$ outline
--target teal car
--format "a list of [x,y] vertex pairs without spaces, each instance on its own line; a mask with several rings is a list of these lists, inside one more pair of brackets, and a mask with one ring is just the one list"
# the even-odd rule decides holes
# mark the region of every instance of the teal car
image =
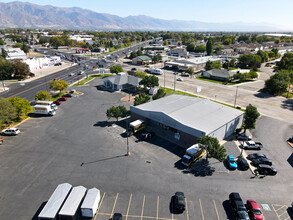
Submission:
[[227,158],[227,164],[229,169],[233,170],[237,169],[237,164],[235,158],[234,159],[233,155],[228,155]]

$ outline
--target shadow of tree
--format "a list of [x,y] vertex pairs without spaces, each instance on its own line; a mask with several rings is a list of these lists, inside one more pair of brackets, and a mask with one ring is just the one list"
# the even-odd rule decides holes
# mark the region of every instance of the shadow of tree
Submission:
[[215,171],[215,167],[212,167],[210,163],[205,159],[201,159],[201,160],[195,163],[190,167],[182,172],[185,174],[193,174],[195,176],[203,177],[208,176],[212,176]]
[[274,97],[276,96],[267,93],[261,92],[258,93],[253,95],[259,98],[269,98]]
[[293,99],[287,99],[283,101],[281,107],[285,109],[292,110],[293,110]]
[[109,127],[114,123],[110,121],[98,121],[100,122],[96,122],[93,126],[102,127]]

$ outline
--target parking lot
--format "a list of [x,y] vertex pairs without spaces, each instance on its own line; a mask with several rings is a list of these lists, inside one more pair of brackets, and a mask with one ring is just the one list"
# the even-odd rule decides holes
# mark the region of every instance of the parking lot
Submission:
[[[0,148],[0,206],[5,208],[0,210],[0,216],[4,219],[30,219],[37,214],[41,206],[50,196],[58,184],[67,182],[75,186],[82,185],[88,188],[96,187],[101,190],[102,201],[95,219],[107,219],[115,212],[121,212],[128,219],[231,219],[231,212],[227,201],[229,193],[233,191],[240,193],[244,201],[248,199],[255,199],[261,207],[267,220],[289,219],[287,208],[290,204],[292,197],[292,168],[287,160],[291,149],[282,144],[278,145],[283,151],[277,155],[267,142],[262,140],[263,135],[256,130],[253,135],[267,147],[261,151],[266,153],[271,157],[279,172],[276,177],[254,178],[249,171],[228,171],[223,164],[212,164],[216,171],[204,176],[189,171],[179,166],[184,150],[172,143],[158,137],[147,142],[133,137],[129,138],[131,156],[125,156],[126,150],[126,138],[121,135],[126,129],[114,120],[108,121],[105,114],[106,110],[113,105],[129,105],[119,100],[127,94],[118,92],[114,93],[103,91],[95,86],[102,84],[101,79],[95,79],[87,86],[78,88],[84,95],[73,97],[60,105],[55,116],[51,117],[34,117],[19,126],[21,133],[15,137],[5,137],[5,142]],[[170,206],[171,198],[177,190],[184,192],[186,197],[187,209],[183,214],[173,214]],[[276,135],[288,129],[289,125],[283,122],[279,122],[264,118],[256,126],[263,126],[272,123],[276,126],[276,130],[270,131]],[[227,150],[237,156],[240,152],[231,141],[226,143]],[[274,138],[277,143],[281,142],[266,130],[264,131]],[[17,212],[12,211],[16,208]]]

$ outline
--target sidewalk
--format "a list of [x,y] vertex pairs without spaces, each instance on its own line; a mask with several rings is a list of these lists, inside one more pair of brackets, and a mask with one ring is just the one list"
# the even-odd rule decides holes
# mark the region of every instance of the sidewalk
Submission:
[[57,72],[63,70],[72,66],[77,65],[76,63],[73,64],[69,62],[62,62],[62,65],[60,66],[52,66],[41,69],[34,70],[31,72],[35,74],[35,77],[32,77],[23,81],[24,82],[30,82],[32,81],[40,78]]

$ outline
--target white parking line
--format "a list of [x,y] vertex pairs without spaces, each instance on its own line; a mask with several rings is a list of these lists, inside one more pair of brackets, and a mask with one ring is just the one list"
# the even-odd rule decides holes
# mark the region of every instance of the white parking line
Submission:
[[216,212],[218,220],[220,220],[220,219],[216,205],[215,200],[213,200],[214,205]]
[[204,220],[204,216],[202,207],[201,200],[199,198],[200,208],[201,210],[202,220]]

